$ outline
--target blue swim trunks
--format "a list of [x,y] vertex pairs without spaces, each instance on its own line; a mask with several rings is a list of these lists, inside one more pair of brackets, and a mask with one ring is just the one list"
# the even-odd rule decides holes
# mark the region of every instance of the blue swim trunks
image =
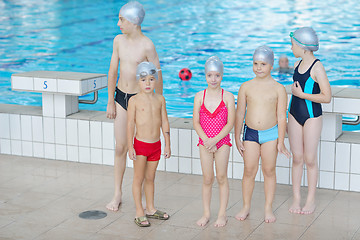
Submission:
[[243,137],[243,141],[253,141],[259,143],[257,144],[262,144],[271,141],[276,140],[278,137],[278,125],[276,125],[273,127],[269,129],[265,130],[256,130],[249,128],[245,123]]

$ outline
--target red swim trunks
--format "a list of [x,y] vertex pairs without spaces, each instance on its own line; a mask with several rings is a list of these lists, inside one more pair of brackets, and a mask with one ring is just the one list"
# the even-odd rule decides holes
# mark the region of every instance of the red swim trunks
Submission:
[[140,141],[135,138],[134,139],[134,145],[133,145],[137,156],[138,155],[146,156],[148,161],[156,161],[160,160],[161,150],[161,144],[160,140],[157,142],[152,143],[148,143]]

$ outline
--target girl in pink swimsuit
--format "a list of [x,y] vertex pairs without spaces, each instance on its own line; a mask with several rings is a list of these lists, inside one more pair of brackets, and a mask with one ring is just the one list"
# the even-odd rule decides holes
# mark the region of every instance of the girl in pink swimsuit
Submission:
[[199,136],[199,144],[200,158],[203,175],[202,198],[203,196],[203,216],[196,222],[200,226],[204,226],[210,221],[210,206],[212,186],[214,179],[214,173],[213,164],[215,160],[216,172],[216,178],[219,186],[220,198],[220,206],[217,219],[213,226],[218,227],[226,226],[227,220],[226,211],[229,195],[229,188],[227,176],[228,162],[229,158],[230,148],[232,146],[229,133],[233,126],[235,119],[235,102],[233,94],[223,90],[220,86],[223,75],[223,64],[218,57],[210,57],[205,64],[205,73],[208,86],[205,90],[197,93],[194,100],[193,121],[194,128]]

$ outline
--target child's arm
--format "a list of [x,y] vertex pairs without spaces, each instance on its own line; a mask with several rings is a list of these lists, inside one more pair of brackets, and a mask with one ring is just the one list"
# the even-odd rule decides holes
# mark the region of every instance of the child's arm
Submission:
[[193,115],[193,126],[196,132],[200,138],[204,141],[208,139],[207,135],[205,133],[202,128],[200,124],[200,116],[201,100],[203,92],[203,91],[196,93],[194,100]]
[[227,103],[228,115],[227,119],[227,123],[219,133],[219,134],[212,138],[207,139],[209,140],[204,141],[204,146],[210,149],[216,145],[216,143],[217,143],[227,135],[228,135],[232,128],[233,128],[235,119],[235,102],[233,94],[232,94],[229,92],[225,92],[224,94],[224,98]]
[[162,73],[158,55],[155,48],[154,44],[151,41],[151,45],[150,43],[147,49],[146,56],[146,57],[148,61],[153,63],[156,67],[156,68],[160,70],[159,72],[158,70],[158,81],[156,82],[155,91],[158,94],[163,94],[163,84]]
[[106,113],[108,118],[113,120],[116,116],[116,110],[114,98],[117,76],[119,60],[118,49],[118,36],[114,38],[113,45],[113,51],[110,64],[108,75],[108,96],[107,113]]
[[281,85],[278,89],[278,96],[277,111],[278,131],[278,152],[280,152],[290,159],[290,155],[291,156],[289,152],[286,148],[284,144],[284,140],[285,136],[287,122],[286,121],[287,100],[287,95],[284,87]]
[[319,85],[320,89],[320,93],[318,94],[308,94],[303,92],[298,82],[295,82],[292,86],[292,94],[300,98],[309,100],[313,102],[320,103],[329,103],[331,100],[331,89],[329,81],[327,77],[326,72],[321,62],[316,62],[313,68],[313,72],[315,80],[316,80]]
[[246,104],[245,86],[246,85],[242,84],[238,92],[237,107],[236,111],[235,126],[235,136],[234,136],[237,148],[241,156],[243,156],[243,152],[245,149],[241,140],[240,137],[243,126],[244,118],[245,118]]
[[165,142],[165,147],[164,152],[165,158],[170,158],[171,154],[170,141],[170,128],[167,114],[166,107],[166,102],[164,97],[163,96],[161,97],[162,103],[161,111],[162,125],[162,131],[164,136]]
[[133,142],[135,129],[135,113],[136,108],[135,106],[136,104],[135,97],[133,97],[129,99],[127,113],[127,136],[128,152],[129,158],[132,160],[136,160],[136,153],[133,146]]

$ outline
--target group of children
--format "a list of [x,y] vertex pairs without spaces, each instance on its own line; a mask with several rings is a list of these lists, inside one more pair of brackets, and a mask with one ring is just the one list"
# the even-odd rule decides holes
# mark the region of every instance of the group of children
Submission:
[[[253,71],[256,77],[242,84],[239,89],[236,108],[233,94],[221,88],[221,82],[223,78],[224,66],[218,57],[210,57],[205,64],[205,75],[208,87],[194,96],[193,125],[199,137],[199,147],[201,164],[203,175],[202,196],[203,200],[203,216],[196,222],[200,226],[205,226],[210,220],[210,205],[214,172],[213,166],[215,160],[216,178],[219,186],[220,204],[218,215],[214,226],[219,227],[225,226],[227,222],[226,212],[229,195],[227,172],[231,142],[229,132],[235,127],[234,137],[237,149],[244,159],[244,170],[242,183],[243,209],[234,217],[239,220],[245,220],[250,212],[251,200],[260,158],[264,181],[265,203],[265,222],[274,222],[276,218],[272,209],[276,185],[276,159],[279,152],[290,158],[290,154],[283,143],[287,131],[293,158],[292,180],[293,188],[293,203],[289,209],[291,213],[309,214],[315,211],[315,194],[318,170],[316,156],[322,125],[321,103],[329,102],[331,97],[330,85],[323,66],[313,53],[318,49],[319,43],[316,33],[312,28],[303,27],[290,34],[293,55],[302,60],[295,63],[292,92],[287,125],[287,96],[284,86],[274,80],[271,76],[274,60],[274,53],[268,46],[259,46],[253,54]],[[107,117],[114,120],[116,142],[115,157],[115,193],[113,199],[107,206],[108,210],[117,211],[121,202],[121,189],[127,153],[134,164],[133,186],[132,190],[136,208],[135,223],[141,227],[150,226],[149,218],[166,220],[170,217],[167,213],[157,210],[154,205],[154,181],[156,170],[161,153],[160,128],[163,133],[165,142],[164,153],[166,159],[171,156],[170,143],[170,129],[167,116],[165,99],[162,95],[162,78],[158,55],[151,40],[142,34],[140,25],[145,15],[142,5],[137,2],[129,2],[120,9],[118,25],[123,34],[115,37],[108,79],[108,96]],[[308,172],[308,195],[305,205],[301,207],[300,188],[304,162]],[[142,203],[142,191],[144,191],[146,202],[145,211]],[[116,84],[119,61],[120,63],[120,75],[117,88]]]

